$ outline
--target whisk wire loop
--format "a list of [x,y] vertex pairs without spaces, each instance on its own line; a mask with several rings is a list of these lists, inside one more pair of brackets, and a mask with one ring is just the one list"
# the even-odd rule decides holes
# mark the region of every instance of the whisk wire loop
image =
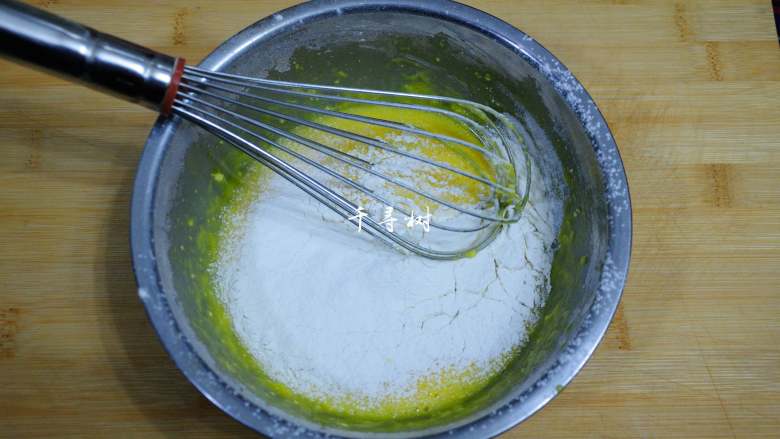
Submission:
[[[525,193],[519,194],[514,159],[506,144],[495,140],[496,134],[504,135],[513,128],[506,117],[487,106],[461,99],[407,93],[287,82],[208,71],[186,66],[172,112],[236,147],[323,204],[346,220],[358,224],[370,235],[392,245],[432,259],[446,260],[458,258],[485,247],[500,231],[502,226],[518,220],[527,201],[530,184],[530,163],[526,160]],[[414,207],[383,192],[354,176],[354,170],[431,202],[458,219],[451,222],[429,219],[430,227],[451,233],[475,233],[480,236],[464,246],[452,249],[440,249],[389,229],[369,214],[357,219],[355,213],[362,209],[356,201],[345,195],[344,188],[349,188],[409,217],[414,218]],[[478,205],[466,207],[378,168],[372,156],[363,157],[324,143],[320,138],[305,137],[289,126],[301,126],[402,158],[470,180],[487,189],[489,197]],[[317,116],[354,122],[423,138],[430,144],[448,147],[461,147],[493,166],[497,173],[491,176],[480,170],[476,173],[424,155],[392,141],[324,123]],[[423,112],[445,117],[468,130],[481,144],[420,128],[409,124],[337,110],[339,104],[371,105],[406,111]],[[340,164],[343,168],[327,165],[290,145],[298,145]],[[324,105],[300,104],[300,99],[332,103]],[[502,179],[499,171],[508,166],[511,171],[509,178]],[[332,179],[327,181],[317,177],[308,168]]]

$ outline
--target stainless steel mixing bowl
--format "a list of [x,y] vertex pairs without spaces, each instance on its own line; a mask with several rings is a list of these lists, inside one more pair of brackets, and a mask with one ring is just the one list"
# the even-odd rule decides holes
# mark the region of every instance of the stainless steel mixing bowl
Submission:
[[160,119],[149,136],[136,178],[132,207],[132,249],[139,294],[162,341],[180,369],[203,394],[223,410],[251,428],[271,436],[423,437],[434,436],[486,437],[496,435],[529,417],[555,396],[583,366],[603,336],[619,302],[628,268],[631,242],[631,208],[625,175],[615,142],[601,114],[583,87],[558,60],[526,34],[481,11],[445,0],[319,0],[293,7],[258,22],[231,38],[205,59],[201,66],[221,71],[327,83],[348,75],[350,85],[378,88],[396,88],[419,82],[426,90],[480,101],[518,117],[539,147],[555,153],[563,164],[569,189],[565,215],[551,277],[552,290],[528,343],[493,383],[458,407],[397,422],[376,420],[349,421],[295,405],[276,390],[259,385],[224,316],[212,314],[215,298],[202,290],[208,276],[208,252],[216,251],[210,239],[220,225],[215,203],[231,186],[213,184],[211,177],[217,173],[240,179],[246,162],[240,154],[215,142],[178,120]]

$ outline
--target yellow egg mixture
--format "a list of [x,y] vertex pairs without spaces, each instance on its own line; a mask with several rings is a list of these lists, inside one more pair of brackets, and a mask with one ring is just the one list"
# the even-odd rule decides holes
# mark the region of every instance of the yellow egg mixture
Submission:
[[[544,302],[552,257],[550,246],[556,235],[555,217],[560,214],[561,200],[545,199],[541,188],[529,194],[537,212],[506,228],[489,247],[470,258],[453,261],[429,261],[400,253],[355,230],[340,218],[265,168],[260,167],[247,179],[245,205],[230,210],[220,259],[213,267],[218,279],[218,293],[232,319],[234,329],[257,363],[287,396],[317,410],[352,419],[406,419],[455,407],[492,382],[526,339],[526,328],[535,320],[533,310]],[[453,203],[470,206],[483,205],[492,195],[487,186],[451,172],[427,166],[415,168],[384,166],[396,156],[367,145],[300,125],[292,133],[368,160],[395,177],[406,178]],[[324,115],[314,122],[378,139],[497,182],[496,165],[480,153],[446,142]],[[439,114],[402,109],[360,105],[341,109],[350,113],[400,122],[477,144],[481,142],[463,125]],[[429,208],[434,218],[440,213],[438,205],[399,187],[383,185],[383,190],[413,209]],[[366,177],[328,157],[322,163],[359,181]],[[375,201],[353,189],[341,187],[357,204],[368,206]],[[297,151],[305,151],[303,146],[285,140],[280,143]]]

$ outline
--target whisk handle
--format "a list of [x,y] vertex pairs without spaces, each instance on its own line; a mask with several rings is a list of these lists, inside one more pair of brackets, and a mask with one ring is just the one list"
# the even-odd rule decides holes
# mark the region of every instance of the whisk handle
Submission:
[[166,114],[169,112],[184,65],[184,61],[100,32],[14,0],[0,0],[0,55],[76,80],[96,89],[107,92]]

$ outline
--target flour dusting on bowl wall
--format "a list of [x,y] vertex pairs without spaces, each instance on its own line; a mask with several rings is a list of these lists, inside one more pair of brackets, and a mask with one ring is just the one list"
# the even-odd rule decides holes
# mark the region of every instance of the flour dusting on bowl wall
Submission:
[[[151,134],[136,184],[133,211],[133,243],[137,276],[149,314],[162,340],[188,378],[225,411],[256,430],[273,436],[306,435],[418,437],[446,434],[478,438],[497,434],[533,414],[576,374],[600,340],[619,300],[630,250],[630,214],[624,176],[615,145],[593,103],[578,83],[546,50],[515,29],[479,11],[448,1],[425,2],[315,1],[282,12],[245,30],[209,56],[202,66],[226,72],[284,80],[451,96],[481,102],[509,116],[521,136],[507,148],[518,158],[530,159],[530,173],[517,176],[531,179],[531,191],[520,222],[504,227],[488,247],[457,261],[435,261],[399,252],[368,237],[284,180],[240,152],[181,121],[161,122]],[[412,136],[403,140],[422,150],[431,146]],[[303,137],[313,135],[303,127],[294,132]],[[408,227],[400,214],[395,227]],[[469,134],[455,131],[450,135],[465,139]],[[416,123],[436,125],[435,117]]]

